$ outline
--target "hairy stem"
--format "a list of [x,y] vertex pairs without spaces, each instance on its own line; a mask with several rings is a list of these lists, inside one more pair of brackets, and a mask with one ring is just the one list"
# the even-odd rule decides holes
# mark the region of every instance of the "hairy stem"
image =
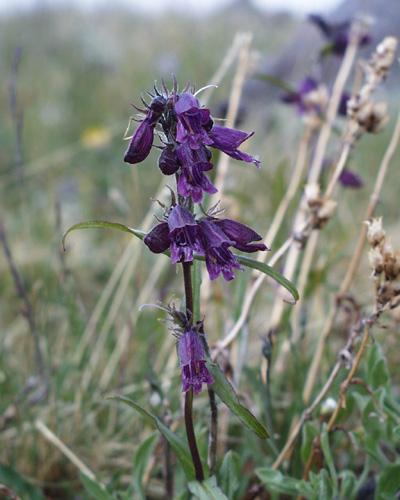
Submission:
[[204,474],[202,465],[198,449],[194,430],[192,408],[193,410],[193,390],[191,389],[185,393],[185,423],[188,442],[190,450],[195,471],[195,476],[198,481],[204,481]]
[[[185,393],[185,401],[184,414],[187,438],[195,471],[195,476],[198,481],[204,481],[204,474],[202,465],[197,445],[193,422],[193,390],[191,389]],[[186,308],[187,317],[191,323],[193,319],[193,295],[191,273],[191,263],[183,262],[182,265],[183,270]]]
[[215,396],[215,392],[208,386],[208,391],[210,407],[211,416],[209,440],[208,461],[211,476],[215,473],[216,462],[217,448],[218,422],[218,410]]

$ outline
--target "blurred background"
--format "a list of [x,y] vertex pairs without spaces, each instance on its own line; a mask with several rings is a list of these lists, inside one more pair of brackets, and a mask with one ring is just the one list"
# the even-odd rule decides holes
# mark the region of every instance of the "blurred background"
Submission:
[[[8,257],[0,250],[0,462],[4,466],[0,475],[18,473],[46,492],[49,498],[71,498],[71,491],[80,490],[76,467],[38,429],[38,420],[51,429],[79,458],[110,484],[125,484],[132,465],[132,452],[141,440],[141,422],[129,413],[120,414],[103,396],[116,390],[157,407],[156,388],[166,379],[176,389],[169,406],[179,413],[179,374],[174,363],[167,364],[175,347],[158,313],[148,308],[139,313],[139,303],[179,298],[179,283],[174,270],[166,267],[151,275],[157,259],[148,252],[127,254],[128,236],[106,231],[83,232],[70,237],[65,254],[60,246],[63,232],[70,224],[88,219],[108,219],[141,228],[146,214],[154,208],[151,201],[160,183],[156,151],[139,167],[123,164],[124,134],[133,111],[131,103],[140,105],[140,95],[163,77],[169,86],[174,73],[182,87],[189,80],[198,88],[211,83],[239,31],[253,33],[251,67],[242,94],[238,126],[257,132],[247,148],[261,157],[261,171],[231,162],[227,193],[229,213],[264,234],[285,188],[303,124],[293,109],[283,106],[279,98],[282,90],[258,77],[270,73],[294,86],[309,73],[330,85],[339,61],[332,59],[321,68],[318,64],[318,48],[324,42],[318,29],[307,21],[307,14],[319,11],[335,22],[361,16],[370,20],[374,45],[362,50],[364,57],[384,34],[400,35],[400,11],[397,0],[364,0],[222,0],[218,1],[140,0],[109,2],[98,0],[0,0],[0,219],[11,258],[23,283],[23,293],[16,288]],[[318,259],[339,273],[364,211],[365,204],[392,127],[391,121],[383,133],[363,141],[351,159],[351,168],[361,176],[365,185],[359,190],[341,188],[338,219],[326,229],[326,245]],[[209,323],[219,328],[208,332],[213,343],[221,336],[235,300],[239,298],[247,278],[244,272],[231,289],[220,281],[212,287],[212,305],[219,309],[220,319]],[[274,300],[274,288],[268,284],[258,299],[251,320],[252,343],[249,367],[259,365],[264,319],[261,312]],[[397,228],[399,215],[397,176],[394,167],[389,175],[380,214],[386,216],[386,228]],[[235,69],[233,64],[209,101],[213,115],[224,118]],[[390,118],[395,116],[399,94],[397,69],[386,83],[382,95],[391,102]],[[289,233],[292,224],[289,216],[276,243],[276,249]],[[26,316],[34,318],[34,335]],[[35,338],[42,356],[35,354]],[[361,285],[361,297],[369,294]],[[337,285],[334,276],[328,286]]]

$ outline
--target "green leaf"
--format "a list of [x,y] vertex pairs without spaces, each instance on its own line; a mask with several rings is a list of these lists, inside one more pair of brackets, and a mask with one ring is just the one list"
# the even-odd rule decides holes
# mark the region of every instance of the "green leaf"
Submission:
[[64,234],[62,240],[62,244],[65,250],[65,242],[68,235],[73,231],[81,229],[95,229],[100,228],[113,229],[132,234],[140,239],[143,239],[146,233],[142,231],[131,228],[123,224],[101,220],[92,220],[75,224],[68,229]]
[[215,476],[213,476],[202,482],[193,481],[188,484],[188,488],[193,495],[193,498],[200,500],[228,500],[228,497],[224,493],[218,486]]
[[396,494],[400,489],[400,462],[392,464],[386,466],[379,476],[377,487],[376,495],[376,499],[383,500],[390,500],[394,499]]
[[[238,261],[243,265],[250,268],[255,269],[269,276],[290,292],[295,302],[300,298],[297,290],[293,284],[283,276],[265,263],[240,255],[235,255]],[[70,227],[63,236],[62,243],[65,249],[65,241],[70,232],[80,229],[109,228],[132,234],[142,240],[145,238],[146,233],[140,230],[134,229],[120,223],[109,222],[107,221],[95,220],[78,223]],[[194,259],[202,261],[205,261],[205,257],[200,255],[194,255]],[[166,251],[164,254],[169,256],[169,251]]]
[[305,464],[312,450],[312,446],[314,438],[320,433],[314,422],[309,421],[305,423],[302,430],[302,436],[301,449],[300,453],[301,455],[301,459]]
[[227,495],[230,500],[234,498],[239,486],[239,479],[241,476],[241,466],[239,454],[230,449],[225,456],[222,463],[221,467],[219,471],[221,488]]
[[326,425],[324,423],[323,429],[321,435],[321,446],[324,456],[326,464],[328,467],[332,483],[334,490],[334,494],[337,494],[338,486],[338,482],[336,470],[334,463],[333,456],[331,452],[328,433],[326,429]]
[[292,93],[296,92],[296,89],[292,86],[282,79],[274,75],[268,74],[259,74],[255,75],[255,77],[260,80],[267,82],[278,88],[287,92]]
[[295,496],[302,495],[309,499],[312,495],[312,488],[305,481],[296,479],[288,476],[284,476],[280,471],[275,470],[265,467],[267,468],[259,468],[255,470],[256,474],[264,484],[269,492],[273,492]]
[[217,365],[208,360],[207,363],[207,367],[214,379],[214,383],[210,386],[224,403],[228,406],[233,413],[237,415],[242,422],[250,429],[255,432],[257,436],[263,439],[267,438],[269,434],[265,426],[257,420],[257,418],[243,405],[239,401],[238,397],[233,388]]
[[300,298],[297,290],[295,286],[287,279],[275,270],[270,266],[262,262],[243,256],[236,255],[236,257],[240,263],[247,267],[257,270],[269,276],[270,277],[290,292],[293,297],[294,301],[296,301]]
[[185,441],[179,436],[170,430],[159,418],[143,408],[133,401],[128,398],[120,396],[112,396],[107,398],[113,400],[122,402],[133,408],[137,412],[144,417],[147,422],[154,428],[158,429],[170,444],[175,453],[177,458],[181,464],[186,476],[190,480],[195,478],[193,465],[188,447]]
[[44,500],[44,497],[42,493],[39,488],[30,484],[25,478],[12,468],[8,466],[0,464],[0,484],[3,484],[9,488],[15,493],[23,499],[36,500]]
[[368,357],[366,365],[368,366],[367,375],[367,382],[374,388],[378,388],[388,384],[390,378],[387,366],[387,361],[378,342],[376,340],[373,345],[371,345],[369,350]]
[[356,487],[357,483],[356,477],[353,471],[348,470],[344,470],[340,472],[340,493],[339,498],[344,499],[350,499],[355,497],[357,491]]
[[113,498],[111,494],[109,494],[103,485],[95,480],[91,479],[85,473],[80,473],[80,478],[84,487],[85,491],[92,497],[96,500],[110,500]]
[[143,475],[148,463],[151,456],[154,450],[156,443],[158,439],[158,434],[156,433],[149,436],[146,440],[141,443],[136,452],[133,463],[133,488],[135,492],[142,500],[145,500],[146,498],[142,483]]

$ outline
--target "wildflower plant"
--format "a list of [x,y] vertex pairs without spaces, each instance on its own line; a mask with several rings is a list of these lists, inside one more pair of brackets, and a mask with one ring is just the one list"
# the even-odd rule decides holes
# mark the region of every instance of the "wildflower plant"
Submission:
[[[205,311],[200,315],[199,306],[200,281],[193,279],[192,269],[196,261],[204,261],[211,281],[221,277],[227,281],[233,280],[237,273],[247,267],[256,269],[270,276],[283,286],[297,299],[297,291],[291,283],[266,264],[240,255],[236,251],[247,253],[263,252],[269,250],[256,231],[240,222],[222,216],[218,204],[205,209],[205,196],[218,192],[210,177],[214,168],[212,150],[218,150],[236,160],[259,167],[260,161],[255,157],[241,150],[241,145],[254,134],[216,124],[208,108],[202,106],[193,88],[188,86],[180,93],[175,79],[170,92],[164,82],[160,91],[155,85],[149,104],[143,99],[144,108],[137,108],[141,115],[138,126],[131,138],[123,159],[133,166],[144,161],[157,141],[157,148],[161,150],[158,160],[158,166],[162,175],[171,177],[169,204],[160,203],[164,212],[158,222],[147,234],[122,224],[105,221],[90,221],[77,224],[71,227],[63,238],[72,230],[103,227],[121,230],[140,238],[152,253],[168,255],[172,264],[182,267],[185,298],[185,308],[177,309],[170,304],[161,305],[171,321],[171,329],[177,341],[177,361],[181,371],[182,391],[185,395],[184,417],[190,454],[186,450],[186,444],[178,442],[178,437],[163,427],[159,427],[180,461],[189,479],[205,480],[206,473],[200,457],[193,424],[193,398],[207,385],[213,422],[211,426],[215,429],[217,414],[215,394],[251,429],[261,438],[267,438],[268,430],[238,399],[232,387],[216,364],[210,359],[210,352],[204,328]],[[120,398],[142,413],[137,404],[124,398]],[[211,463],[215,462],[215,457],[211,457]]]

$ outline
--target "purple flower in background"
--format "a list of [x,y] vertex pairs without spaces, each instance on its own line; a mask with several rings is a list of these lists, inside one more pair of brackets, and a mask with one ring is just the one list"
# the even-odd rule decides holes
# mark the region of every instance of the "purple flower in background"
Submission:
[[[338,56],[343,56],[349,43],[350,37],[351,21],[346,21],[339,23],[331,23],[329,22],[321,16],[316,14],[311,14],[308,19],[317,26],[329,43],[321,52],[322,56],[332,53]],[[369,33],[362,33],[359,42],[360,46],[365,46],[369,44],[372,39]]]
[[321,115],[322,110],[321,103],[318,102],[318,99],[310,99],[313,95],[316,96],[321,84],[311,77],[305,77],[299,85],[297,90],[288,92],[281,96],[281,101],[287,104],[296,106],[300,115],[307,113],[314,112]]
[[131,164],[141,163],[149,154],[154,140],[154,129],[164,110],[165,109],[166,101],[162,96],[156,96],[148,107],[146,115],[133,135],[130,142],[124,157],[124,161]]
[[341,116],[347,116],[347,103],[349,100],[351,96],[350,95],[348,92],[343,92],[343,93],[339,102],[338,110],[338,114]]
[[345,169],[344,168],[339,178],[339,182],[343,185],[342,186],[354,189],[358,189],[362,187],[363,185],[363,181],[361,177],[359,175],[352,171]]
[[200,392],[203,384],[212,384],[214,381],[206,366],[206,359],[204,347],[201,338],[194,328],[187,329],[179,338],[177,347],[179,362],[181,368],[182,386],[183,393],[192,389],[195,394]]
[[198,225],[190,211],[178,205],[173,207],[169,214],[166,222],[162,222],[153,228],[144,238],[144,242],[153,253],[161,253],[169,249],[171,253],[171,260],[173,264],[180,262],[191,262],[193,259],[193,253],[202,253],[202,249],[199,242],[198,235],[199,230]]

